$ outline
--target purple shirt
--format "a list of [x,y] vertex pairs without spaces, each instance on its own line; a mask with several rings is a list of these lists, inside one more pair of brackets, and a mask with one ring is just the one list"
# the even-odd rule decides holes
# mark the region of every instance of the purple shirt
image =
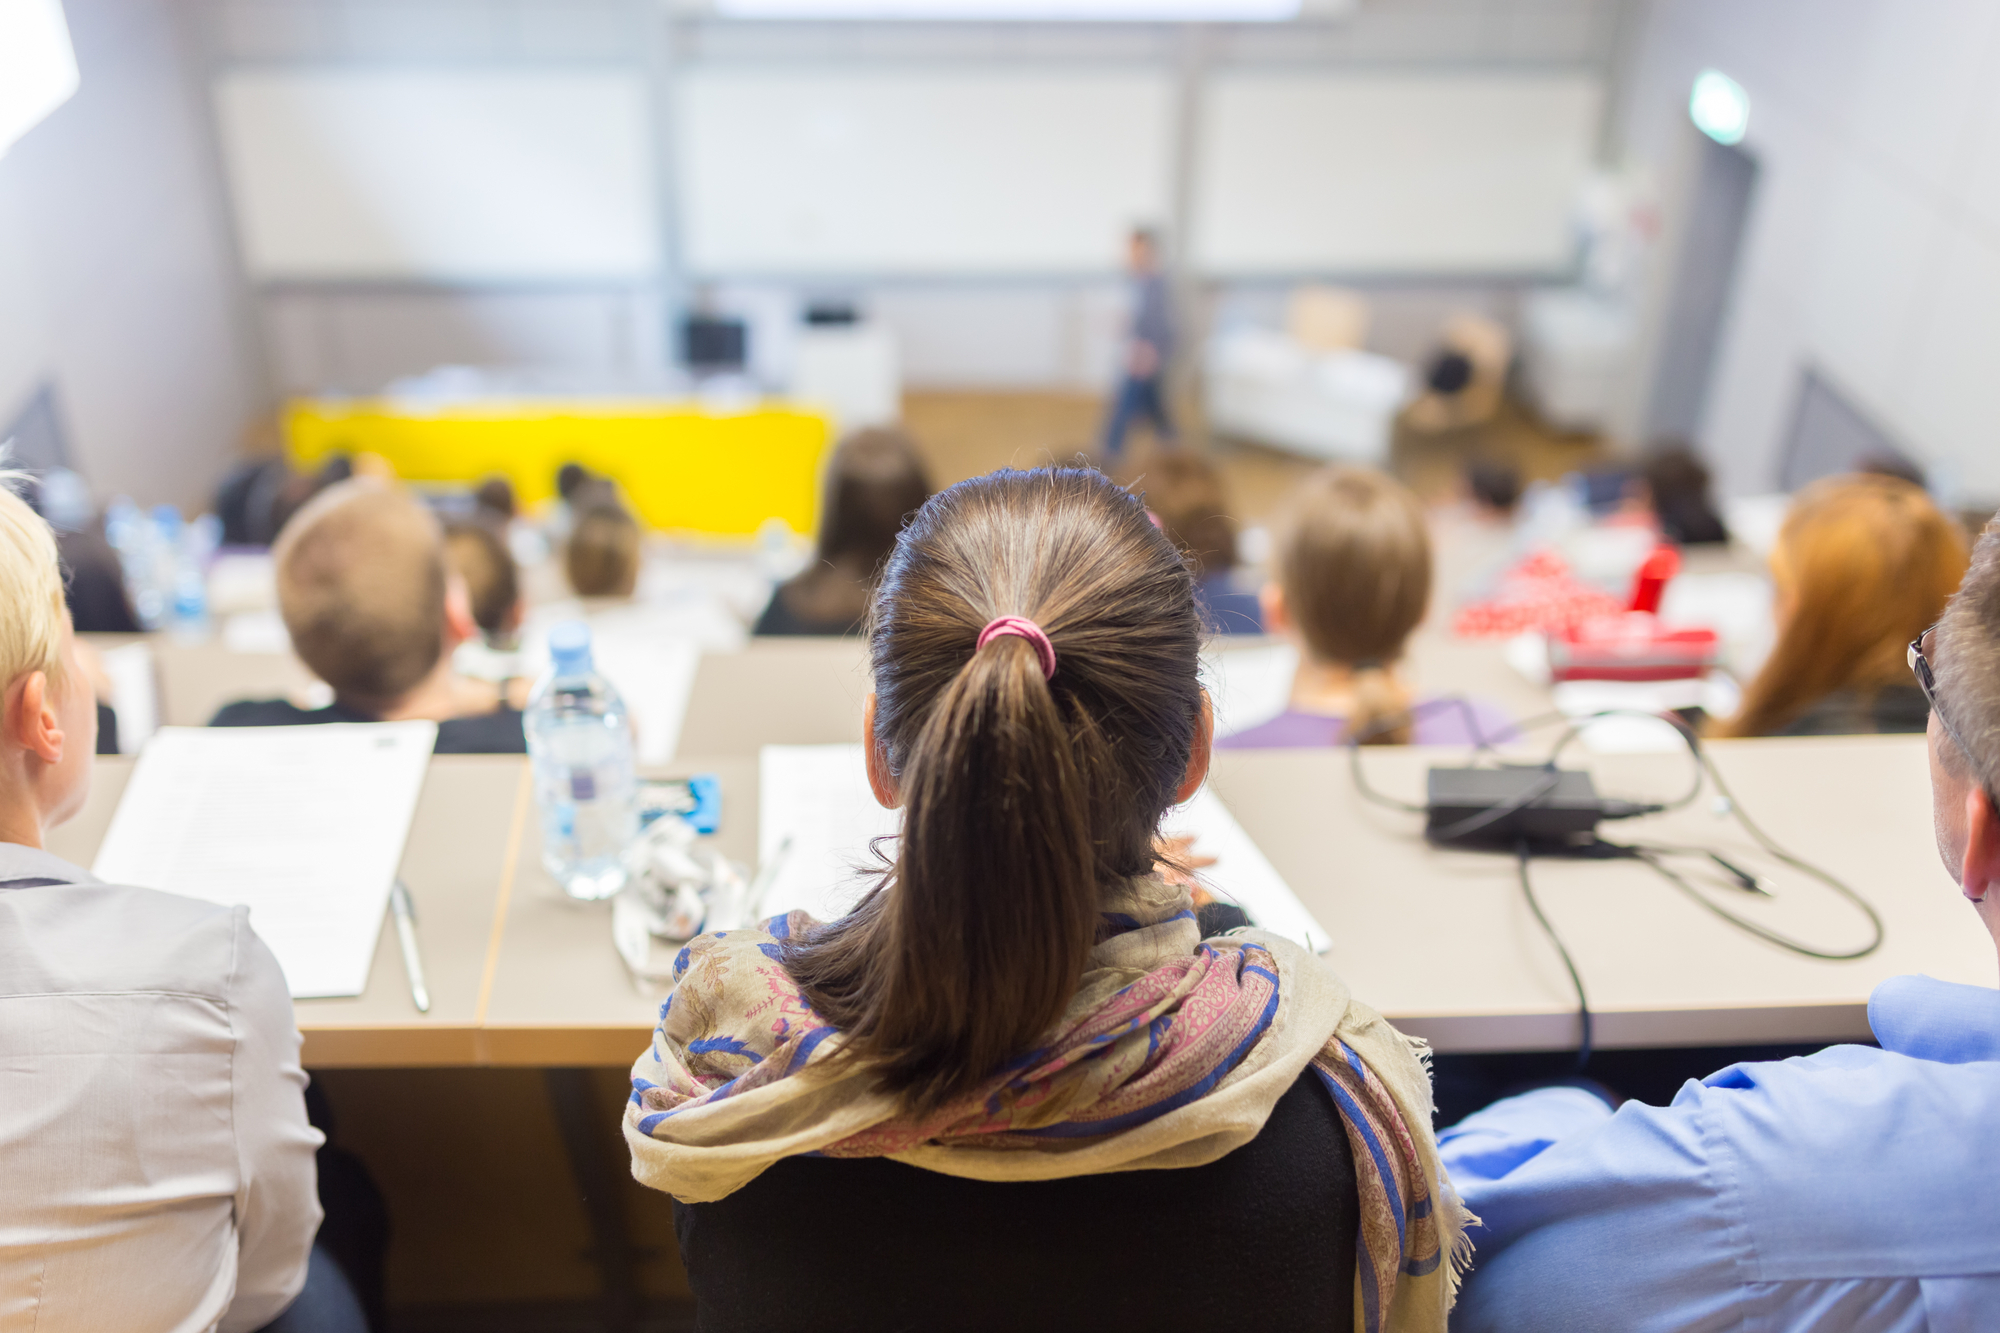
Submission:
[[[1418,745],[1461,746],[1476,744],[1481,739],[1490,744],[1517,738],[1510,716],[1493,704],[1477,699],[1460,700],[1454,696],[1420,700],[1413,706],[1413,743]],[[1347,743],[1347,719],[1290,709],[1264,723],[1216,740],[1217,747],[1231,749],[1317,747],[1331,747]]]

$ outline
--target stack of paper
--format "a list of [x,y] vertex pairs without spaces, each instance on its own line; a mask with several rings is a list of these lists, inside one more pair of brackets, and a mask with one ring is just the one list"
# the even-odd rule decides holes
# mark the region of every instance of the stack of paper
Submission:
[[[802,908],[823,921],[845,914],[873,881],[867,870],[879,864],[868,848],[870,839],[899,832],[901,812],[880,807],[867,784],[862,746],[857,745],[765,746],[760,761],[759,861],[767,887],[757,914],[765,916]],[[1161,821],[1164,836],[1192,836],[1195,856],[1216,858],[1214,864],[1198,870],[1199,881],[1216,897],[1242,905],[1257,925],[1322,952],[1331,940],[1216,795],[1205,788]]]
[[143,750],[92,869],[106,882],[153,888],[218,903],[248,905],[251,925],[277,956],[294,997],[352,996],[362,993],[436,734],[431,721],[262,728],[162,728]]

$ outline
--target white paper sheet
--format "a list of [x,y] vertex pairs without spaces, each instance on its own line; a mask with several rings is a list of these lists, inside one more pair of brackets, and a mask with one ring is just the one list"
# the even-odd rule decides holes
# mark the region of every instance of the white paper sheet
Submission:
[[111,704],[117,719],[119,751],[126,754],[137,753],[158,727],[159,699],[154,657],[150,644],[143,639],[103,651],[101,658],[112,687]]
[[294,997],[352,996],[362,993],[435,738],[434,722],[408,722],[260,728],[163,728],[146,744],[92,868],[105,881],[153,888],[219,903],[248,905],[251,925],[279,959]]
[[[770,878],[757,914],[763,917],[803,907],[819,920],[833,920],[851,907],[870,882],[863,868],[875,863],[867,848],[870,838],[898,833],[901,812],[882,809],[868,787],[861,745],[765,746],[760,755],[759,865]],[[1205,788],[1162,819],[1163,834],[1194,836],[1193,853],[1215,858],[1215,864],[1198,870],[1199,878],[1217,897],[1240,904],[1259,926],[1294,939],[1319,953],[1329,946],[1330,938],[1215,794]]]
[[1281,642],[1242,647],[1211,646],[1201,653],[1201,678],[1210,694],[1215,718],[1215,734],[1219,738],[1241,732],[1278,716],[1286,709],[1299,659],[1298,650],[1289,643]]

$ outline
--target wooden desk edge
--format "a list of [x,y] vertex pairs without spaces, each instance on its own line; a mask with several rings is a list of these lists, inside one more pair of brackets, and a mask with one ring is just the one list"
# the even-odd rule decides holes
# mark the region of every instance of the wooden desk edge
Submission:
[[478,1050],[479,1030],[471,1025],[437,1025],[412,1023],[408,1025],[309,1026],[302,1027],[301,1065],[306,1068],[439,1067],[463,1067],[481,1064]]
[[497,1066],[615,1066],[628,1068],[648,1048],[654,1030],[651,1025],[530,1025],[486,1026],[477,1032],[478,1063]]

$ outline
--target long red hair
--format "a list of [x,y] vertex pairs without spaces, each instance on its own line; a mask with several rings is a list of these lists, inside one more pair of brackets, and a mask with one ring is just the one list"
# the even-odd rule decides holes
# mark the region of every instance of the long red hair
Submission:
[[1745,692],[1739,713],[1712,729],[1718,736],[1758,736],[1779,731],[1828,694],[1847,688],[1868,693],[1906,679],[1905,646],[1938,618],[1968,567],[1968,541],[1962,526],[1939,510],[1921,488],[1898,478],[1856,473],[1825,479],[1802,490],[1792,505],[1771,558],[1783,613],[1775,648]]

